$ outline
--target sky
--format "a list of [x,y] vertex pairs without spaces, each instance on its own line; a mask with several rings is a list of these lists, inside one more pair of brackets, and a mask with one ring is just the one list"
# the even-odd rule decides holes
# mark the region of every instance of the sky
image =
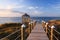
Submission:
[[[48,17],[60,17],[60,0],[0,0],[0,17],[21,17],[21,15],[23,15],[25,13],[30,14],[28,15],[33,16],[38,17],[36,16],[41,17],[41,16]],[[16,12],[15,13],[15,11],[16,11]],[[22,13],[21,14],[21,12],[22,12]]]

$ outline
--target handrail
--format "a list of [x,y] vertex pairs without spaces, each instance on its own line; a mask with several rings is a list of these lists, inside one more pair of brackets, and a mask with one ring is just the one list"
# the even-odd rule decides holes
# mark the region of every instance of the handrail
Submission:
[[54,31],[58,33],[59,34],[60,34],[60,32],[58,32],[58,31],[54,29]]
[[[56,31],[58,30],[52,29],[59,34],[60,36],[60,32]],[[59,40],[54,34],[53,35],[56,40]],[[46,29],[50,31],[48,32],[52,32],[48,29]]]
[[20,36],[20,35],[14,39],[17,40],[17,38],[21,37]]
[[2,40],[9,37],[10,36],[14,34],[19,31],[20,31],[20,29],[16,31],[7,36],[3,37],[5,38],[0,39],[1,40]]
[[[53,40],[52,37],[54,37],[56,40],[60,40],[53,34],[54,31],[60,35],[60,32],[57,31],[57,30],[54,29],[54,26],[52,27],[49,26],[48,24],[45,24],[45,29],[48,35],[51,34],[50,38],[51,37],[51,39],[50,40]],[[49,28],[51,28],[51,30]],[[50,27],[48,28],[48,27]],[[48,32],[48,31],[50,31]],[[50,32],[50,33],[49,33]],[[52,32],[52,33],[51,33]]]
[[54,35],[52,35],[56,38],[54,39],[60,40]]

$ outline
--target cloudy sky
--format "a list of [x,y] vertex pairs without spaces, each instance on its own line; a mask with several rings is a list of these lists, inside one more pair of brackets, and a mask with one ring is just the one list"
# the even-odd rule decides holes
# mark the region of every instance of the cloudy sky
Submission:
[[[53,17],[51,16],[60,17],[60,0],[0,0],[0,17],[20,17],[22,14],[27,13],[32,16],[48,16]],[[15,11],[19,11],[17,12],[15,14]],[[19,13],[19,12],[23,12],[24,13]]]

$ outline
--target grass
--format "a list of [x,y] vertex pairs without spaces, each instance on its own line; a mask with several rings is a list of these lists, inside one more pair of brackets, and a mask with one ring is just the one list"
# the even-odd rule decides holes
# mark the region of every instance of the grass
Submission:
[[[58,31],[60,33],[60,20],[52,20],[54,21],[51,20],[49,21],[47,22],[49,22],[49,26],[55,25],[54,26],[56,27],[54,29]],[[60,34],[56,33],[58,32],[54,31],[54,35],[60,40]],[[54,40],[56,40],[55,37]]]
[[[0,39],[10,34],[19,29],[20,29],[22,24],[20,23],[4,23],[6,24],[2,24],[0,27]],[[28,28],[28,23],[24,24],[27,26],[24,28],[24,40],[26,40],[27,36],[28,38],[29,33],[27,32],[29,27]],[[20,32],[18,32],[14,34],[7,38],[10,40],[14,40],[19,34],[20,36],[18,39],[22,38],[21,37]],[[17,28],[17,29],[16,30],[16,28]],[[26,30],[27,30],[27,31],[26,32]]]

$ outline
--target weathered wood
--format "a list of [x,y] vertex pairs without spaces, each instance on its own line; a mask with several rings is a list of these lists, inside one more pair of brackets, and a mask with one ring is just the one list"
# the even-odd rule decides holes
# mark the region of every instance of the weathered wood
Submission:
[[43,28],[41,24],[37,23],[36,25],[29,36],[28,36],[27,40],[49,40],[46,34],[46,33]]
[[21,27],[21,40],[23,40],[23,27]]

